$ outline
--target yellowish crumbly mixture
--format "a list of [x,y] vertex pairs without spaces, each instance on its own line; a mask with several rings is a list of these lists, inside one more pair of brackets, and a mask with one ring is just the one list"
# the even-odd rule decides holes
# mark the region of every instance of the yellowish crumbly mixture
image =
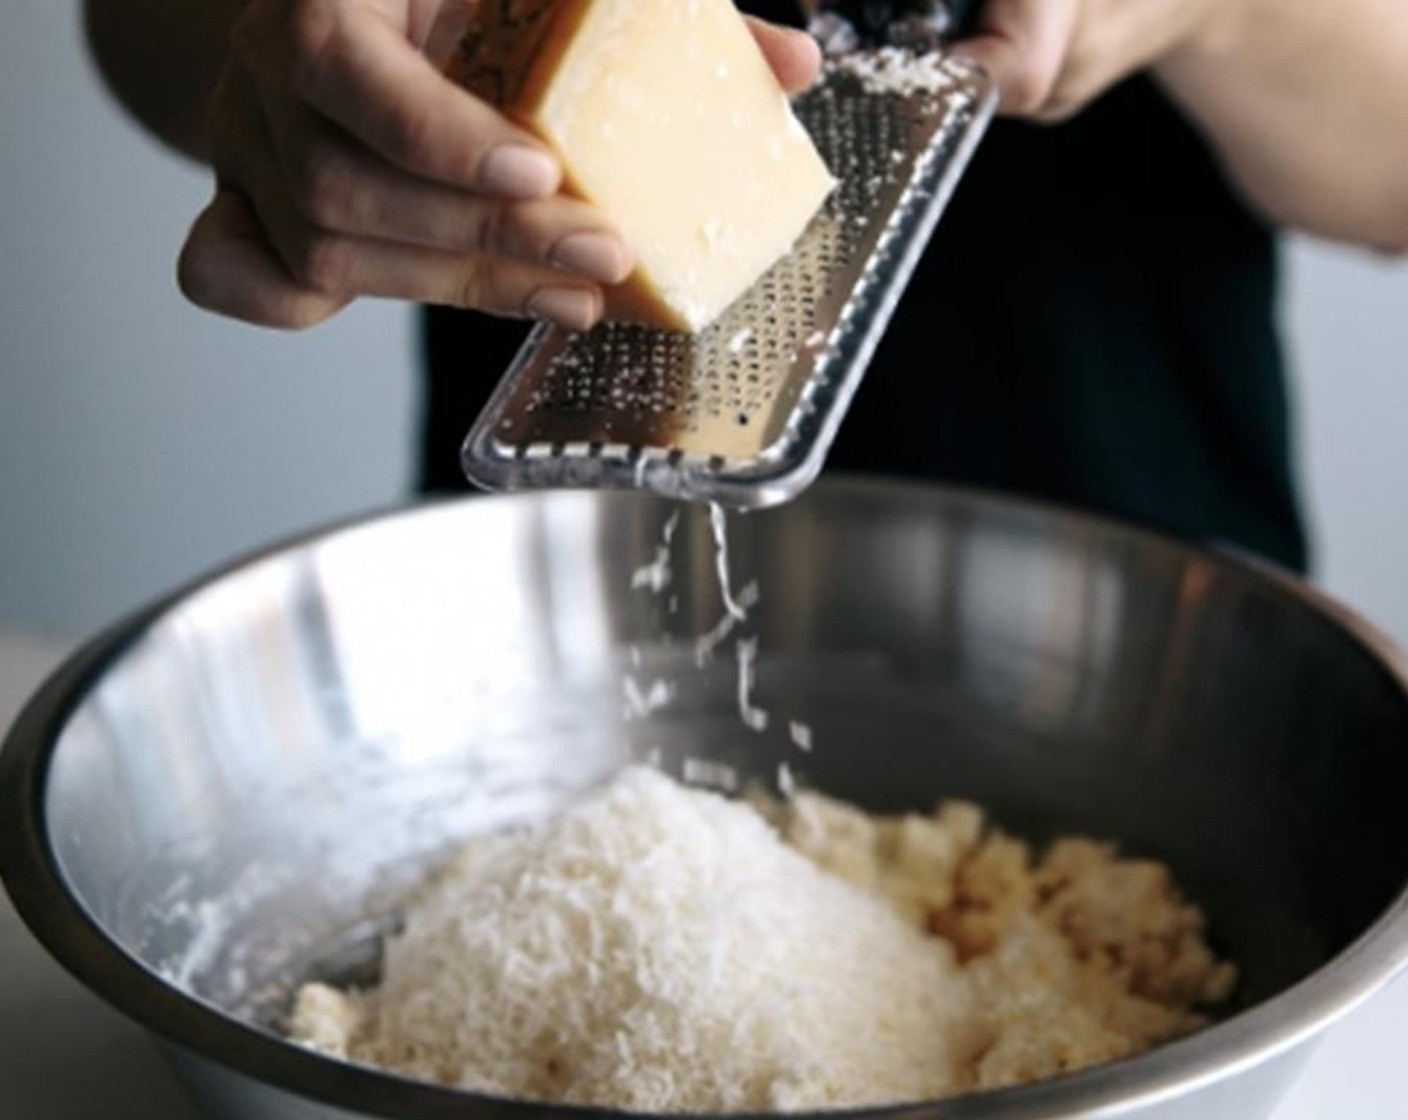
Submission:
[[1217,959],[1205,941],[1205,915],[1181,894],[1166,866],[1154,861],[1120,858],[1114,846],[1080,838],[1061,839],[1038,857],[1029,845],[990,826],[979,806],[953,800],[929,816],[875,817],[842,802],[806,792],[785,805],[755,800],[788,842],[825,869],[857,885],[882,894],[915,923],[950,943],[974,993],[971,1032],[966,1041],[969,1089],[992,1088],[1037,1080],[1135,1054],[1207,1026],[1206,1011],[1228,997],[1237,979],[1234,965]]

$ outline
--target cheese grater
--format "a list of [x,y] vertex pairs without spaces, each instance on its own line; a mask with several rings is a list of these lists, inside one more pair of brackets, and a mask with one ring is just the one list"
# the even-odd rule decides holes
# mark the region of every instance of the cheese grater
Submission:
[[696,335],[608,322],[582,334],[543,324],[534,329],[469,434],[461,458],[467,478],[487,489],[574,488],[634,489],[737,508],[759,508],[791,500],[815,479],[890,317],[995,108],[996,91],[981,69],[943,56],[940,43],[957,24],[959,4],[921,0],[835,2],[823,5],[810,24],[829,56],[821,80],[796,101],[795,111],[839,185],[794,247],[712,325]]

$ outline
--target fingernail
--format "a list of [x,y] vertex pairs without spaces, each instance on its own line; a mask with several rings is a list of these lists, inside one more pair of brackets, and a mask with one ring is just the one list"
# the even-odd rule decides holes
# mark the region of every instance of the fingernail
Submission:
[[492,150],[482,163],[479,174],[480,188],[489,193],[516,198],[531,199],[547,197],[556,191],[560,183],[560,172],[556,161],[545,152],[518,143],[506,143]]
[[525,310],[531,317],[552,322],[567,329],[585,331],[595,325],[602,312],[600,296],[595,292],[580,288],[562,287],[543,287],[534,292],[525,305]]
[[602,283],[614,284],[625,280],[633,267],[629,252],[618,237],[605,232],[581,232],[568,235],[559,241],[551,253],[550,260],[556,266]]

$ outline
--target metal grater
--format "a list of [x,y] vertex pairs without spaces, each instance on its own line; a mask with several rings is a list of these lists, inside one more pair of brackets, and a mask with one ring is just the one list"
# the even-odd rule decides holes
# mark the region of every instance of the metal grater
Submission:
[[[625,324],[604,324],[581,335],[545,325],[535,329],[470,432],[461,457],[468,479],[488,489],[623,488],[738,508],[760,508],[792,499],[815,479],[892,313],[994,110],[995,90],[983,71],[953,61],[941,63],[948,84],[936,91],[886,92],[860,72],[912,55],[909,47],[864,46],[878,5],[869,1],[834,5],[813,24],[831,55],[820,82],[797,100],[796,111],[839,185],[793,249],[715,323],[696,335]],[[881,38],[912,43],[919,25],[922,51],[935,52],[948,10],[929,3],[930,14],[886,22]]]

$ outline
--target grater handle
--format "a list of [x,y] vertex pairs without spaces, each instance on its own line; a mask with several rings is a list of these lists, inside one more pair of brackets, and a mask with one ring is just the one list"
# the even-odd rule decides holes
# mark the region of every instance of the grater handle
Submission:
[[894,45],[934,50],[941,42],[961,37],[972,30],[983,0],[821,0],[815,7],[812,18],[813,30],[823,42],[833,44],[833,50],[843,52],[865,46]]

